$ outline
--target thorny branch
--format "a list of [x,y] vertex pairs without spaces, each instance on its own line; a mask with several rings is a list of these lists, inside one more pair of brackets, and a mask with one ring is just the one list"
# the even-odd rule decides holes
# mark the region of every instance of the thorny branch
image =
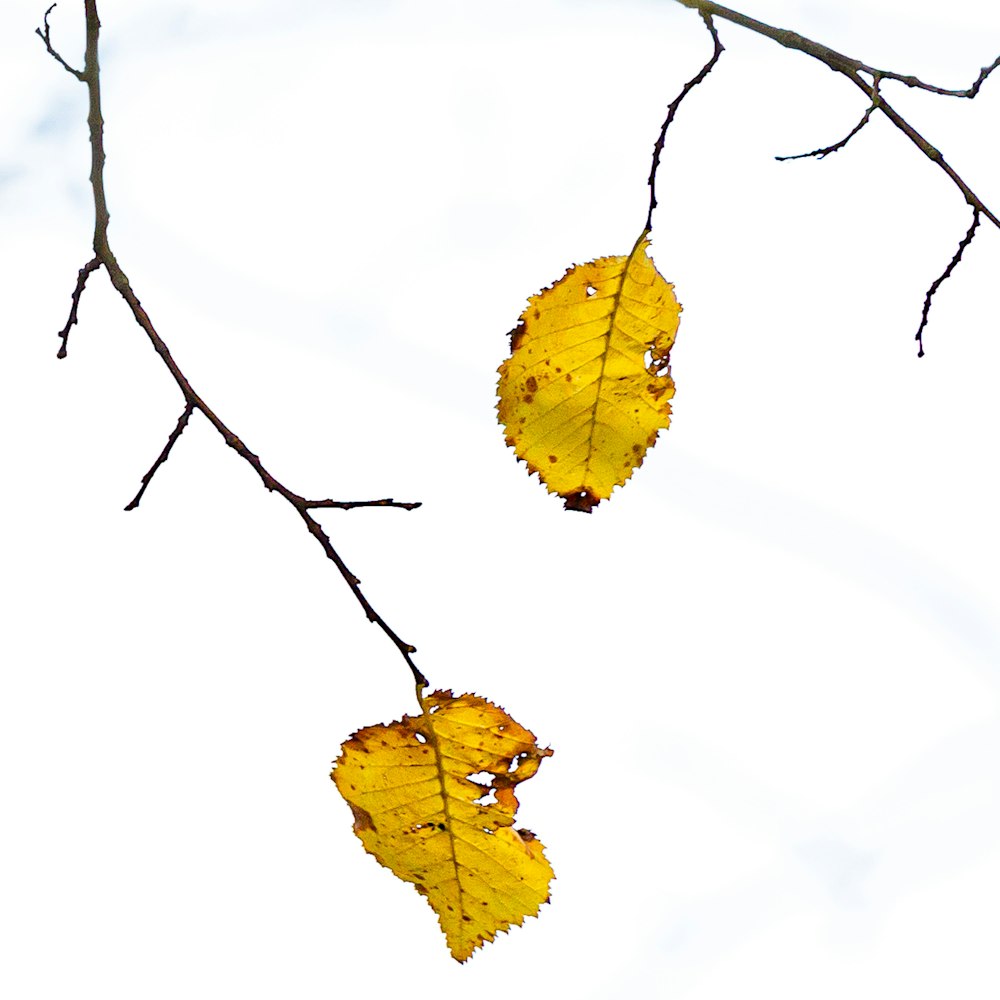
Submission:
[[[923,356],[922,336],[931,302],[941,283],[948,278],[975,234],[981,216],[987,218],[1000,230],[1000,220],[945,159],[941,152],[926,139],[887,102],[879,89],[880,82],[888,80],[943,96],[974,98],[987,78],[1000,66],[1000,57],[987,67],[983,67],[974,83],[965,90],[945,89],[925,82],[914,76],[878,69],[787,29],[776,28],[709,0],[676,0],[683,5],[696,10],[704,17],[719,17],[773,40],[784,47],[802,52],[823,63],[864,91],[871,101],[871,106],[855,129],[841,142],[805,155],[819,158],[842,147],[866,125],[873,111],[879,110],[926,156],[945,172],[973,210],[974,222],[951,263],[942,275],[932,283],[925,300],[922,319],[916,338],[920,346],[917,356]],[[795,159],[801,157],[779,157],[779,159]]]
[[136,321],[145,333],[181,391],[185,403],[184,410],[161,453],[143,478],[141,488],[126,510],[136,508],[155,473],[168,458],[194,411],[200,412],[233,450],[253,468],[266,489],[283,497],[295,510],[326,555],[335,565],[370,621],[378,625],[393,643],[406,662],[418,686],[427,686],[426,679],[411,658],[417,649],[399,637],[372,606],[360,588],[360,581],[350,570],[334,547],[328,535],[309,511],[320,508],[349,508],[367,506],[394,507],[412,510],[421,504],[397,502],[391,499],[368,501],[309,500],[290,490],[274,478],[260,460],[224,422],[194,389],[173,358],[166,344],[157,332],[110,248],[108,237],[109,214],[105,195],[103,170],[105,161],[98,53],[100,25],[96,0],[84,0],[86,24],[86,52],[83,72],[73,69],[52,46],[48,21],[51,6],[43,18],[44,29],[36,29],[50,55],[88,87],[91,158],[91,183],[95,204],[94,258],[80,270],[68,322],[60,335],[63,343],[58,356],[64,357],[69,330],[77,321],[79,302],[90,273],[103,266],[115,288],[128,305]]

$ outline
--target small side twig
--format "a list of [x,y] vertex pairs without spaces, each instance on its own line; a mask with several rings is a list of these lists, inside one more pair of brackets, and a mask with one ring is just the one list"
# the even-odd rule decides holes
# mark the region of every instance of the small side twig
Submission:
[[90,274],[101,266],[100,258],[95,257],[79,270],[76,285],[71,297],[71,307],[67,321],[65,325],[58,335],[62,342],[56,357],[63,360],[67,355],[69,333],[71,329],[78,321],[78,311],[81,298]]
[[85,73],[74,68],[55,50],[51,44],[50,35],[50,28],[48,20],[50,14],[57,4],[53,3],[46,11],[43,18],[44,31],[40,28],[36,28],[36,32],[42,39],[50,55],[58,62],[70,73],[80,81],[85,81]]
[[422,506],[422,502],[398,502],[391,498],[366,501],[337,501],[329,499],[314,501],[305,501],[303,506],[307,509],[331,508],[347,510],[364,507],[394,507],[408,510],[412,510]]
[[863,72],[886,79],[890,79],[901,83],[908,87],[927,91],[937,95],[972,99],[976,97],[985,81],[1000,65],[1000,56],[991,64],[981,69],[978,78],[968,89],[951,89],[941,88],[927,83],[912,75],[903,75],[889,71],[879,70],[862,64],[859,68]]
[[880,102],[880,96],[878,92],[879,78],[875,78],[872,89],[873,95],[871,104],[858,123],[842,140],[829,146],[806,153],[782,156],[776,156],[775,160],[782,162],[807,158],[821,159],[845,147],[851,139],[861,131],[868,123],[873,112],[878,109]]
[[921,321],[915,339],[918,344],[918,357],[924,357],[923,342],[922,338],[924,329],[928,321],[928,317],[934,296],[943,282],[948,279],[961,259],[966,248],[971,244],[980,223],[980,209],[974,206],[972,222],[965,236],[961,241],[957,250],[944,272],[931,284],[924,301]]
[[652,224],[652,214],[658,203],[655,192],[655,181],[667,131],[674,118],[681,103],[690,91],[704,80],[714,67],[724,50],[715,27],[711,14],[700,10],[701,17],[712,37],[714,48],[712,56],[695,77],[686,83],[677,97],[668,107],[668,112],[654,146],[650,174],[647,182],[650,190],[650,197],[645,230],[650,231]]
[[194,407],[191,402],[187,402],[184,409],[160,454],[147,472],[142,478],[140,488],[133,500],[123,509],[127,511],[131,511],[139,506],[142,497],[159,467],[166,462],[174,445],[180,437],[194,411]]

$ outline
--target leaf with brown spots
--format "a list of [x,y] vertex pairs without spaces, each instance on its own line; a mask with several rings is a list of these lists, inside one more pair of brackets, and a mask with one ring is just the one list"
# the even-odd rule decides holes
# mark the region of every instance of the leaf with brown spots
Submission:
[[331,776],[354,813],[354,831],[370,854],[404,881],[411,882],[435,910],[453,957],[463,963],[476,949],[528,915],[537,916],[540,905],[548,900],[553,873],[540,843],[530,831],[512,829],[518,803],[514,790],[517,784],[533,776],[550,749],[539,749],[532,733],[513,720],[503,709],[471,693],[454,698],[449,690],[426,695],[418,688],[422,715],[357,731],[343,746]]
[[661,430],[669,426],[674,385],[669,369],[669,355],[675,339],[681,310],[671,286],[660,275],[647,254],[649,230],[645,230],[628,256],[605,257],[570,268],[562,279],[531,298],[511,336],[511,357],[500,366],[498,416],[506,431],[506,442],[550,490],[563,498],[567,509],[589,511],[630,477]]

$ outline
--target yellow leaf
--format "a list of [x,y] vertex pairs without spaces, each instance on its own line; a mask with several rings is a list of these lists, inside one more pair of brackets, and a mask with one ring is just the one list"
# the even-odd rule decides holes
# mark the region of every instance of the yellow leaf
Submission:
[[550,749],[539,749],[532,733],[515,722],[503,709],[471,693],[455,697],[447,690],[424,696],[418,689],[423,714],[357,731],[343,746],[331,776],[354,813],[354,830],[367,851],[404,881],[413,883],[437,914],[453,957],[463,963],[475,949],[529,915],[535,916],[548,895],[553,873],[540,843],[530,831],[512,829],[518,802],[513,790],[518,783],[533,776]]
[[642,234],[629,256],[607,257],[573,267],[551,287],[532,297],[511,337],[511,357],[500,366],[498,414],[509,445],[550,490],[564,498],[566,509],[589,511],[632,475],[661,429],[669,426],[674,385],[669,370],[669,354],[675,339],[681,309],[671,286],[659,274],[646,252],[649,230]]

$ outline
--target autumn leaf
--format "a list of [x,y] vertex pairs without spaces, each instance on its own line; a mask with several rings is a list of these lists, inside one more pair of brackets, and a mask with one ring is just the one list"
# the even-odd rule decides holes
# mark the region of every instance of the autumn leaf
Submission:
[[453,957],[463,963],[477,948],[528,915],[536,916],[541,904],[547,901],[553,872],[540,843],[530,831],[512,829],[518,802],[513,788],[536,773],[542,759],[553,751],[537,747],[533,734],[514,721],[503,709],[471,693],[455,697],[447,690],[424,696],[418,687],[422,715],[357,731],[343,746],[331,776],[354,813],[354,830],[368,852],[403,880],[412,883],[435,910]]
[[564,498],[566,509],[589,511],[629,478],[657,437],[658,431],[669,426],[674,384],[669,371],[669,355],[675,339],[681,309],[670,286],[659,273],[647,254],[649,230],[644,231],[629,255],[602,258],[570,268],[561,280],[531,298],[511,336],[511,357],[500,366],[498,416],[506,431],[506,442],[548,488]]

